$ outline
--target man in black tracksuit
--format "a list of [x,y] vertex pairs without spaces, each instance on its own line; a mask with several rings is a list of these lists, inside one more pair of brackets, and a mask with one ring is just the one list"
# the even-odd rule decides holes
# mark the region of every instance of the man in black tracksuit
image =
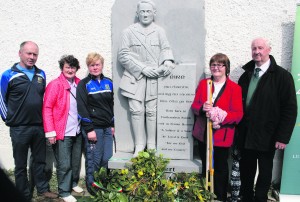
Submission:
[[[272,178],[273,158],[275,153],[275,149],[284,149],[289,142],[296,121],[297,111],[297,105],[295,88],[293,79],[290,73],[276,64],[274,57],[270,55],[271,48],[267,40],[262,38],[258,38],[253,41],[251,46],[252,50],[252,60],[243,67],[245,71],[240,78],[238,82],[242,89],[242,94],[244,110],[245,114],[238,127],[238,144],[241,149],[241,192],[244,201],[267,202],[267,195],[271,182]],[[253,188],[257,165],[258,160],[259,172],[254,192]]]
[[15,166],[15,180],[17,189],[25,196],[26,200],[31,201],[33,190],[30,189],[27,173],[27,160],[29,147],[31,151],[31,168],[32,182],[36,185],[38,194],[42,195],[49,198],[57,198],[57,194],[49,192],[49,185],[44,173],[46,154],[46,141],[42,121],[42,109],[44,90],[45,92],[46,79],[44,71],[36,67],[35,64],[37,60],[39,51],[38,47],[34,42],[26,41],[21,44],[19,52],[20,62],[15,64],[9,69],[2,74],[0,82],[1,93],[0,96],[0,113],[2,118],[6,125],[10,127],[10,134],[12,143]]

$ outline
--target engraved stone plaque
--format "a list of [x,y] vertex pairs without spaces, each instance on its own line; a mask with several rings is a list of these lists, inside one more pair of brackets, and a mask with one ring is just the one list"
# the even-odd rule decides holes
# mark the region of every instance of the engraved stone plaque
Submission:
[[158,99],[157,122],[157,148],[158,152],[163,154],[165,157],[173,159],[193,159],[193,143],[192,132],[194,120],[194,116],[191,110],[191,105],[193,101],[196,87],[196,64],[187,64],[183,63],[176,66],[176,67],[169,76],[158,80]]

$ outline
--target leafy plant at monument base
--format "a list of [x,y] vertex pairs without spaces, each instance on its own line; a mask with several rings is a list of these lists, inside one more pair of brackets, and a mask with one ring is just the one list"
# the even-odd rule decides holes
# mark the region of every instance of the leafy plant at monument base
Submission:
[[205,189],[205,180],[199,177],[199,173],[172,173],[167,179],[165,170],[169,160],[160,155],[156,155],[155,150],[148,150],[145,152],[140,152],[138,156],[131,159],[131,163],[126,165],[126,169],[119,169],[111,170],[108,174],[106,169],[101,168],[100,171],[95,173],[95,182],[92,189],[95,191],[96,195],[91,197],[95,200],[93,201],[130,202],[136,202],[147,201],[151,202],[158,201],[162,202],[197,201],[207,201],[213,198],[215,196]]

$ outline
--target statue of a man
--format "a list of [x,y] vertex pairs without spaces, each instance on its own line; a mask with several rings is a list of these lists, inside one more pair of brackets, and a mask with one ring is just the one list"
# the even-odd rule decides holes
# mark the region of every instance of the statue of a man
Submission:
[[[135,149],[134,156],[137,156],[139,152],[144,150],[147,143],[147,149],[156,149],[156,122],[157,100],[157,81],[158,77],[164,77],[169,75],[175,66],[172,52],[164,30],[153,22],[156,14],[156,10],[154,2],[150,0],[140,0],[137,5],[137,10],[136,14],[138,19],[137,23],[131,25],[123,31],[121,45],[118,54],[118,60],[125,69],[122,78],[120,82],[121,94],[128,98],[129,108],[131,115],[131,122],[135,141],[134,139]],[[146,118],[146,126],[147,138],[144,132],[145,128],[145,116]]]

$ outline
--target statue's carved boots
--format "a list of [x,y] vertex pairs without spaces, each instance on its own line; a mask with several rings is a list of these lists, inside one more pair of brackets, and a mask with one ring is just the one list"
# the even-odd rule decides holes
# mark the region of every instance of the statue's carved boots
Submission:
[[146,137],[145,132],[145,122],[144,115],[132,115],[131,119],[132,123],[132,126],[134,138],[135,151],[134,152],[133,157],[137,157],[139,152],[144,150],[145,148]]
[[156,121],[156,117],[152,117],[154,116],[150,117],[146,117],[147,136],[147,149],[156,149],[156,138],[157,128]]

